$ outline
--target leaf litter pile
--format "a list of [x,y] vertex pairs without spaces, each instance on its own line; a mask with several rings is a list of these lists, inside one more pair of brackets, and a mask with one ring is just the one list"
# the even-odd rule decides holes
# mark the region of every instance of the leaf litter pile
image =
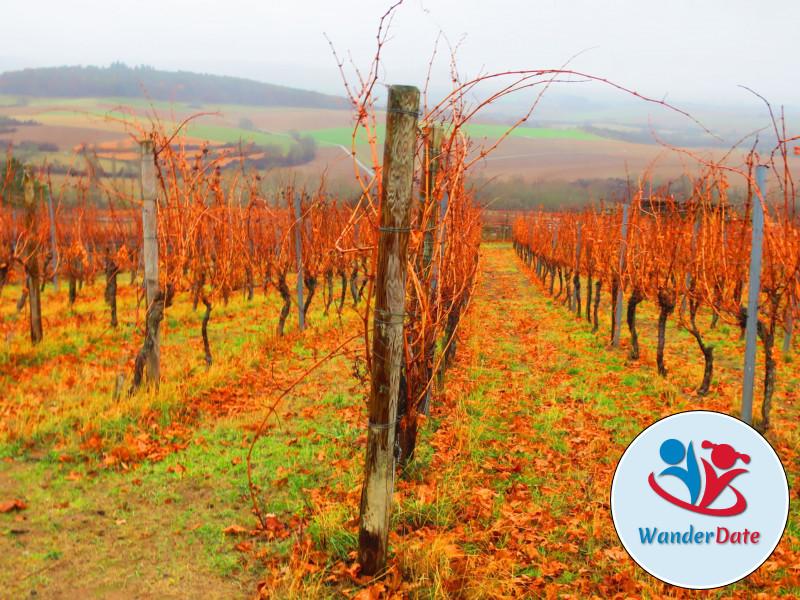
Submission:
[[[214,553],[226,555],[228,568],[200,568],[207,586],[190,590],[209,598],[354,598],[361,600],[400,598],[622,598],[635,597],[792,598],[800,594],[800,537],[797,502],[793,503],[786,533],[772,557],[747,579],[721,590],[693,592],[663,584],[638,568],[621,548],[612,524],[608,502],[614,467],[629,441],[654,420],[681,410],[700,408],[732,413],[738,402],[740,372],[732,366],[723,369],[708,398],[698,400],[684,382],[695,380],[698,367],[691,340],[672,330],[671,371],[667,381],[655,375],[654,343],[648,338],[639,361],[628,364],[626,348],[610,349],[602,336],[549,300],[532,275],[504,244],[483,246],[481,282],[459,333],[456,362],[434,397],[430,419],[424,425],[415,460],[395,481],[388,574],[378,580],[361,576],[355,558],[368,386],[354,356],[339,356],[312,373],[282,401],[253,448],[254,489],[260,519],[255,518],[247,484],[246,454],[263,411],[307,368],[340,342],[344,333],[334,326],[284,338],[271,361],[229,362],[227,370],[198,394],[178,388],[188,406],[165,421],[153,406],[116,437],[82,426],[81,450],[56,440],[54,468],[69,486],[118,477],[123,490],[161,485],[162,477],[185,486],[200,481],[191,502],[184,486],[164,510],[179,506],[193,515],[180,527],[184,535],[213,537],[215,549],[172,548],[189,565],[186,580],[191,578],[198,555],[213,563]],[[797,375],[785,364],[769,438],[784,463],[794,501],[799,467],[796,396]],[[23,516],[39,509],[24,488],[0,477],[0,520],[9,545],[4,554],[13,557]],[[77,597],[67,592],[81,571],[61,571],[68,581],[30,571],[40,590],[56,590],[52,597]],[[151,531],[155,516],[145,511],[112,515],[114,527]],[[235,511],[208,510],[211,486],[234,487]],[[186,597],[187,589],[154,582],[137,590],[142,598]],[[724,363],[740,365],[741,348],[726,351]],[[16,597],[28,597],[32,585],[15,588]],[[208,463],[217,457],[224,466],[217,472]],[[355,330],[358,321],[345,319],[344,329]],[[168,463],[162,468],[149,467],[154,460]],[[32,441],[23,452],[36,451]]]

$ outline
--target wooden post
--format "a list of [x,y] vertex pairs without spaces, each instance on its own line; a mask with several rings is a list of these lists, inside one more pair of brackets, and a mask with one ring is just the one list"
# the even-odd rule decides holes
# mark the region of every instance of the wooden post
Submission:
[[422,322],[425,318],[423,310],[425,303],[422,299],[427,299],[432,306],[435,301],[431,284],[431,274],[438,207],[434,204],[435,181],[440,164],[442,133],[441,127],[430,125],[424,131],[423,183],[412,227],[419,225],[423,238],[423,250],[413,267],[422,288],[418,290],[414,285],[409,288],[409,302],[417,308],[412,316],[421,326],[418,341],[409,348],[412,355],[421,354],[422,364],[417,376],[407,380],[407,385],[401,388],[398,403],[402,410],[405,399],[405,409],[398,422],[395,435],[399,462],[404,469],[414,460],[418,428],[418,414],[429,416],[434,357],[436,344],[436,332],[433,327]]
[[[438,208],[435,203],[436,178],[441,166],[441,151],[443,136],[443,128],[437,124],[430,128],[426,144],[426,193],[424,213],[428,215],[428,221],[423,240],[423,272],[426,277],[431,274],[428,292],[429,303],[435,304],[436,298],[436,284],[435,275],[430,272],[433,267],[433,253],[435,244],[438,221]],[[435,358],[436,339],[433,332],[428,332],[429,338],[425,344],[425,352],[427,388],[420,412],[428,417],[430,413],[430,403],[432,391],[433,365]]]
[[441,203],[439,209],[439,219],[441,226],[438,233],[439,237],[438,241],[439,249],[438,259],[434,266],[434,270],[432,284],[433,295],[437,304],[441,302],[441,289],[438,283],[439,278],[442,271],[445,250],[446,236],[446,217],[448,205],[448,194],[446,189],[443,189]]
[[619,265],[619,280],[616,313],[616,319],[612,345],[618,348],[620,341],[620,332],[623,308],[623,273],[625,265],[626,240],[629,209],[629,203],[627,200],[623,207],[621,238]]
[[752,425],[752,406],[755,370],[757,339],[758,308],[759,300],[764,220],[764,215],[762,201],[766,199],[766,166],[756,166],[756,183],[759,194],[753,198],[751,255],[750,261],[748,302],[747,313],[745,359],[743,382],[741,418],[745,423]]
[[58,293],[57,269],[58,263],[55,224],[52,191],[49,185],[47,186],[48,192],[48,203],[50,220],[51,238],[52,257],[53,269],[53,281],[54,291]]
[[556,258],[557,238],[559,223],[559,221],[554,219],[552,222],[553,224],[552,256],[552,260],[550,269],[550,274],[551,278],[549,290],[550,295],[552,296],[554,292],[554,282],[556,271]]
[[299,330],[304,332],[305,324],[305,314],[303,308],[304,304],[303,293],[304,295],[303,282],[302,245],[301,237],[302,235],[302,218],[300,194],[296,193],[294,197],[295,223],[294,227],[295,237],[295,246],[297,262],[297,288],[298,308]]
[[[694,224],[691,242],[692,256],[694,256],[696,249],[696,238],[698,234],[700,225],[700,220],[696,219]],[[691,275],[688,270],[685,276],[685,289],[688,290],[691,284]],[[684,293],[681,305],[680,312],[681,316],[685,311],[687,299],[686,295]]]
[[533,236],[534,222],[532,217],[529,227],[528,247],[528,251],[527,264],[529,268],[531,268],[533,259]]
[[26,164],[23,169],[23,184],[25,203],[25,226],[27,231],[25,268],[29,295],[30,317],[30,327],[31,343],[36,344],[42,341],[43,337],[41,315],[40,284],[38,253],[38,245],[36,237],[38,228],[37,210],[38,204],[35,197],[33,167]]
[[[157,203],[155,169],[155,158],[153,140],[145,139],[140,142],[141,158],[142,208],[143,240],[144,278],[148,315],[152,307],[154,298],[158,289],[159,279],[157,221]],[[153,342],[152,349],[147,353],[146,374],[148,384],[158,385],[160,381],[160,320],[154,320],[157,330],[153,332]],[[147,319],[148,325],[152,320]]]
[[[793,292],[790,292],[787,299],[787,313],[785,325],[785,329],[783,347],[783,353],[784,359],[788,358],[791,352],[791,344],[794,326],[794,313],[797,309],[798,301]],[[796,277],[800,278],[800,274]]]
[[426,154],[426,175],[425,190],[426,196],[424,200],[423,211],[428,217],[423,240],[423,268],[426,275],[431,267],[437,222],[437,212],[434,205],[435,182],[441,163],[441,149],[443,134],[442,126],[435,125],[430,128],[425,148]]
[[557,245],[557,235],[559,223],[559,221],[555,220],[553,222],[553,231],[552,250],[554,258],[555,256],[555,252]]
[[574,286],[574,297],[576,309],[576,315],[581,317],[580,277],[579,270],[581,243],[581,233],[582,223],[579,219],[578,224],[576,245],[575,273],[573,278]]
[[413,190],[413,177],[419,101],[419,89],[409,86],[390,86],[387,111],[376,270],[371,386],[364,484],[361,493],[358,558],[362,574],[373,576],[385,569],[395,468],[395,434],[397,402],[403,356],[403,321],[405,310],[405,290],[407,278],[407,257]]

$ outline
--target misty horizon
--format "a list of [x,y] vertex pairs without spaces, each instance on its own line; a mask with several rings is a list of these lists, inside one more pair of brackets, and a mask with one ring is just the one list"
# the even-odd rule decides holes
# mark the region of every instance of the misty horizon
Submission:
[[[793,26],[800,18],[800,4],[784,0],[772,2],[758,13],[745,1],[695,3],[681,2],[645,8],[633,0],[619,0],[601,7],[587,0],[555,5],[506,1],[491,9],[473,0],[458,3],[458,10],[445,2],[416,0],[397,7],[388,25],[388,39],[382,50],[381,81],[424,86],[431,57],[439,46],[432,68],[430,92],[440,95],[450,90],[450,59],[453,51],[461,78],[506,71],[566,68],[608,80],[648,97],[684,104],[689,102],[756,105],[762,101],[739,86],[748,86],[776,106],[795,104],[800,86],[786,75],[785,58],[793,53]],[[194,3],[178,0],[163,5],[150,0],[139,3],[123,20],[106,12],[97,0],[57,3],[50,0],[37,0],[7,8],[6,15],[15,25],[0,41],[0,71],[67,65],[107,65],[119,60],[130,66],[146,64],[161,70],[180,70],[238,77],[341,96],[345,91],[333,51],[345,62],[345,74],[351,82],[355,75],[349,59],[364,72],[375,55],[378,24],[392,3],[350,0],[333,4],[310,0],[297,5],[271,5],[235,0],[221,7],[209,2]],[[589,92],[593,97],[620,95],[599,85]],[[587,94],[570,84],[569,94]]]

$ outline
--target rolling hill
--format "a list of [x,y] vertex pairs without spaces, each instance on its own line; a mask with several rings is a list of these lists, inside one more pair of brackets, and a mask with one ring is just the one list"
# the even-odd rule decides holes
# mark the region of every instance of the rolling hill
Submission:
[[117,61],[108,67],[82,66],[66,66],[6,72],[0,75],[0,95],[65,98],[100,97],[148,98],[156,100],[195,104],[234,104],[251,106],[338,109],[347,109],[350,105],[345,98],[233,77],[194,73],[183,71],[173,72],[157,70],[147,66],[131,68]]

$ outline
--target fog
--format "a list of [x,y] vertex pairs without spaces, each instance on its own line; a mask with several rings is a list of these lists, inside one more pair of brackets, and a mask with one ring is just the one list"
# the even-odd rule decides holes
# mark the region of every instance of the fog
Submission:
[[[569,62],[569,68],[609,79],[647,95],[681,101],[748,102],[748,94],[736,86],[747,85],[777,104],[792,104],[798,97],[798,82],[789,69],[795,55],[796,24],[800,21],[800,4],[794,0],[774,0],[757,3],[734,0],[643,2],[639,0],[499,1],[492,4],[475,0],[410,0],[398,7],[391,22],[382,75],[386,82],[422,84],[438,35],[442,35],[432,84],[439,89],[447,86],[450,53],[456,46],[459,69],[464,76],[496,71],[561,67]],[[74,64],[107,65],[113,61],[231,75],[333,93],[343,93],[341,79],[326,36],[342,56],[349,56],[364,70],[375,53],[377,27],[390,2],[369,0],[303,0],[297,2],[146,0],[112,6],[99,0],[56,1],[33,0],[6,4],[3,11],[6,26],[0,41],[0,71],[29,67]]]

